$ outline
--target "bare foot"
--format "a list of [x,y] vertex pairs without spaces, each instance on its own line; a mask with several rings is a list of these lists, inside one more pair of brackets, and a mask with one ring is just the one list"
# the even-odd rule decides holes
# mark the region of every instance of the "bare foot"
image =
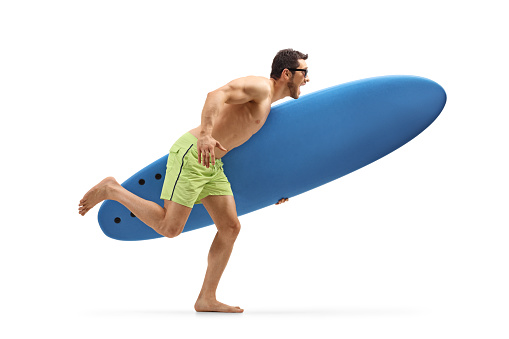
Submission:
[[79,209],[79,213],[83,216],[91,209],[97,204],[107,199],[108,199],[108,189],[115,185],[119,185],[117,181],[112,177],[108,177],[95,186],[86,193],[83,198],[80,202]]
[[231,306],[221,303],[214,299],[210,300],[202,299],[204,298],[199,298],[195,305],[195,310],[198,312],[215,312],[238,313],[243,313],[244,310],[237,306]]

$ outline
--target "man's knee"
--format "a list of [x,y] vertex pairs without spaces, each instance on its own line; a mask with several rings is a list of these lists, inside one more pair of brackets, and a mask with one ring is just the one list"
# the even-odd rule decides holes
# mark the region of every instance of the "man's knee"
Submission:
[[168,238],[174,238],[181,234],[185,225],[185,223],[183,224],[178,222],[172,221],[164,221],[159,225],[158,229],[158,233]]
[[220,232],[226,233],[228,236],[237,237],[240,232],[241,228],[240,220],[236,219],[228,222],[222,225],[221,224]]

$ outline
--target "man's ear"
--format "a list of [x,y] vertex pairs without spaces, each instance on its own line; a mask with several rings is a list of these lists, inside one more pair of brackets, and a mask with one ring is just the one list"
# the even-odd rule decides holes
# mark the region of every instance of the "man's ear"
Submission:
[[282,72],[281,77],[282,77],[286,80],[292,79],[291,78],[291,72],[289,70],[285,68]]

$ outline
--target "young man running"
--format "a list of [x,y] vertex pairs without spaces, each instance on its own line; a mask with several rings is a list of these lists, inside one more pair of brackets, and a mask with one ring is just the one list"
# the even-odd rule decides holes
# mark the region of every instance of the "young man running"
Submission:
[[[251,76],[237,79],[208,94],[201,116],[201,124],[184,135],[171,147],[161,197],[164,201],[164,208],[153,202],[145,200],[124,189],[114,178],[108,177],[88,191],[80,202],[79,213],[84,215],[97,204],[107,199],[121,203],[146,224],[165,237],[173,238],[181,233],[195,203],[202,203],[210,215],[218,230],[208,255],[208,266],[202,288],[195,305],[195,310],[199,312],[227,312],[242,313],[243,309],[218,302],[216,298],[216,290],[220,279],[230,257],[234,243],[240,231],[240,223],[237,216],[235,201],[230,185],[223,171],[222,157],[229,151],[243,144],[263,126],[274,102],[288,96],[297,99],[300,95],[300,87],[306,84],[309,80],[306,62],[308,55],[291,49],[286,49],[278,52],[273,61],[270,78]],[[288,199],[281,199],[277,204],[284,203]]]

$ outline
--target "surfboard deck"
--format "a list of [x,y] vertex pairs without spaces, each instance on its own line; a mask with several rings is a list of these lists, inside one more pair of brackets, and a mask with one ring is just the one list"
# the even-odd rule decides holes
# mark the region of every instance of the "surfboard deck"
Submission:
[[[244,144],[232,150],[222,158],[225,173],[231,184],[239,216],[243,215],[274,204],[283,197],[290,198],[334,180],[374,162],[404,145],[423,131],[438,117],[446,103],[446,93],[442,87],[429,79],[413,76],[384,76],[355,81],[324,89],[272,107],[264,127]],[[128,241],[152,239],[162,237],[118,202],[108,200],[103,202],[98,214],[99,225],[107,236],[114,239]],[[164,205],[164,201],[159,198],[164,180],[168,155],[165,155],[132,176],[121,185],[142,198]],[[189,231],[214,224],[203,205],[197,204],[193,208],[183,232]]]

